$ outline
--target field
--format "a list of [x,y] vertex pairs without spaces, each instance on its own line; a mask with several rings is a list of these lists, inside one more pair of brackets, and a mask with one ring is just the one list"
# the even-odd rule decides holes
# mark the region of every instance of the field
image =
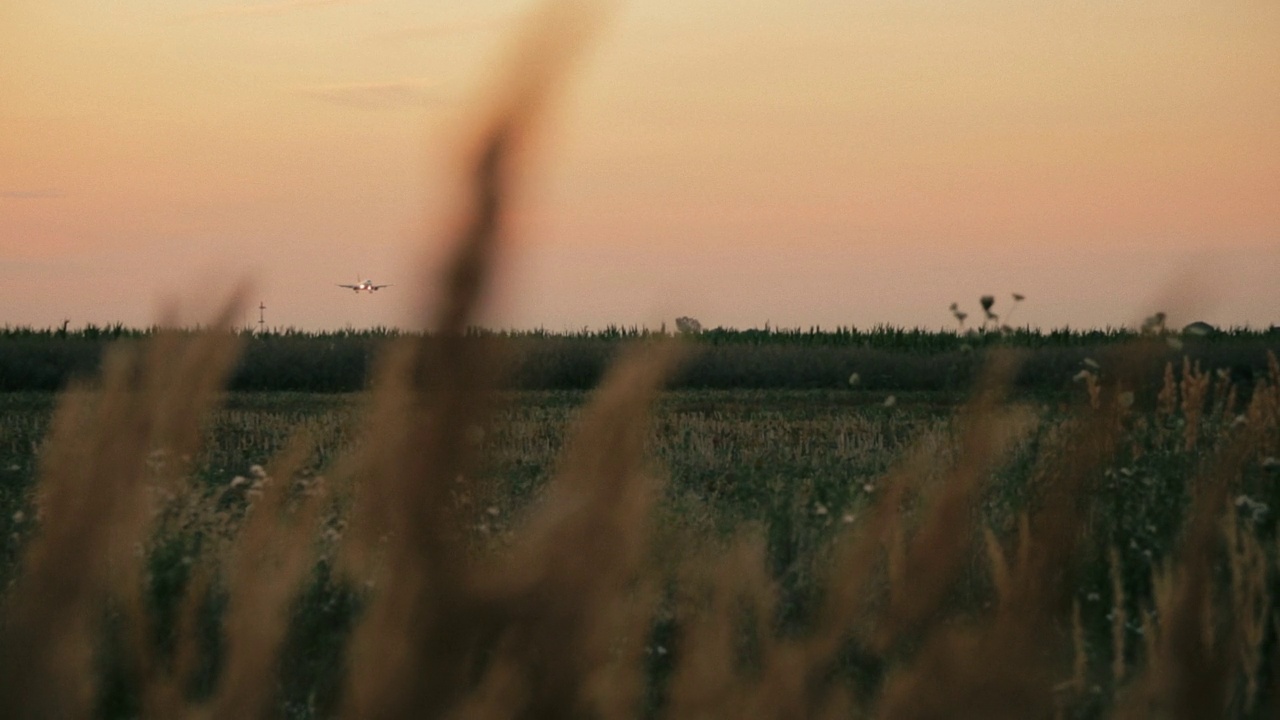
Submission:
[[[904,444],[923,431],[938,432],[952,409],[927,395],[903,398],[894,408],[883,407],[885,392],[764,391],[672,391],[657,404],[650,454],[664,476],[670,477],[669,501],[697,504],[700,514],[726,528],[744,520],[773,521],[779,514],[804,516],[820,505],[828,511],[805,525],[828,526],[862,505],[876,478],[883,474]],[[237,477],[251,477],[251,467],[265,467],[299,431],[305,431],[313,444],[305,473],[326,473],[336,459],[352,452],[360,431],[365,395],[357,394],[231,393],[208,421],[202,455],[194,462],[192,474],[209,493],[223,490]],[[495,490],[496,519],[488,523],[495,533],[528,504],[553,473],[569,428],[588,395],[582,391],[509,393],[503,397],[503,409],[481,440],[482,475]],[[4,472],[2,522],[11,523],[16,512],[31,513],[27,504],[37,464],[36,450],[47,435],[55,396],[41,393],[0,394],[0,472]],[[11,545],[4,576],[11,575],[15,532],[21,537],[23,523],[4,526]]]
[[[1000,421],[986,429],[978,468],[971,467],[974,417],[950,395],[845,388],[833,391],[669,391],[657,396],[643,442],[644,474],[661,480],[649,530],[649,571],[669,585],[647,617],[640,682],[643,712],[688,712],[683,666],[709,651],[725,662],[767,662],[770,652],[739,646],[761,631],[783,644],[830,632],[827,604],[840,585],[829,573],[848,541],[881,522],[888,501],[902,526],[882,541],[891,558],[899,542],[902,567],[871,574],[861,592],[880,597],[879,626],[893,625],[893,595],[903,592],[932,595],[889,643],[865,629],[840,631],[824,676],[865,712],[878,705],[895,716],[929,711],[895,695],[930,651],[917,633],[998,619],[1030,538],[1027,517],[1056,517],[1042,505],[1056,494],[1047,479],[1067,470],[1081,427],[1115,422],[1118,440],[1080,482],[1073,527],[1055,540],[1071,546],[1054,621],[1041,628],[1050,676],[1035,677],[1047,697],[1015,708],[1041,707],[1081,718],[1111,714],[1165,649],[1169,588],[1195,513],[1196,486],[1247,421],[1266,429],[1224,492],[1226,518],[1212,531],[1221,557],[1210,608],[1225,636],[1204,646],[1233,656],[1218,687],[1225,715],[1265,718],[1275,708],[1278,672],[1270,601],[1277,591],[1274,508],[1280,501],[1277,420],[1250,413],[1228,375],[1171,366],[1160,393],[1149,404],[1124,400],[1118,417],[1090,407],[1090,391],[1103,371],[1078,383],[1072,403],[1021,400],[985,410]],[[236,538],[278,471],[280,457],[290,455],[295,493],[356,472],[342,460],[361,456],[371,428],[385,432],[373,394],[232,393],[216,395],[182,479],[156,505],[153,530],[145,538],[144,606],[156,650],[173,673],[183,642],[191,645],[183,694],[194,702],[211,702],[227,679],[227,615],[234,584]],[[473,476],[453,487],[450,506],[464,519],[467,552],[504,554],[529,541],[554,497],[555,476],[565,473],[566,444],[592,396],[576,391],[500,392],[491,421],[466,427],[461,439],[477,453]],[[329,717],[340,707],[354,631],[369,602],[369,593],[342,570],[339,547],[353,517],[341,501],[327,509],[308,569],[295,568],[301,593],[292,600],[267,703],[285,717]],[[5,541],[3,579],[18,588],[19,558],[36,531],[33,483],[54,414],[54,396],[43,392],[0,395],[0,498]],[[681,588],[708,555],[733,559],[747,547],[760,568],[723,582],[742,583],[744,637],[727,648],[687,649],[706,611]],[[127,641],[109,635],[95,662],[101,684],[95,715],[131,718],[146,709],[148,684]],[[942,537],[928,537],[958,482],[966,486]],[[909,548],[943,555],[912,569]],[[599,550],[561,541],[555,552],[597,555]],[[159,478],[168,459],[153,452],[143,464]],[[939,576],[894,589],[905,571]],[[306,437],[304,453],[288,449],[297,437]],[[761,682],[759,667],[738,681]],[[1273,366],[1263,392],[1280,378]]]

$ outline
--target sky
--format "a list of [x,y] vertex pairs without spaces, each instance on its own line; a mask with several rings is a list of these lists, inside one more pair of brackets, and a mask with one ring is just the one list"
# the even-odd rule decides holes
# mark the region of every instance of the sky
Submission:
[[[615,3],[543,117],[516,189],[497,294],[483,316],[487,326],[557,330],[659,324],[687,314],[709,327],[953,326],[951,302],[977,317],[979,295],[992,294],[1010,322],[1046,328],[1134,325],[1158,309],[1177,321],[1263,327],[1280,322],[1280,4],[1272,0],[794,0],[635,0]],[[422,325],[418,310],[433,288],[456,215],[462,148],[470,140],[511,38],[538,3],[519,0],[115,0],[5,0],[0,12],[0,325],[151,324],[176,303],[181,322],[202,321],[245,278],[254,288],[240,322],[256,323],[260,303],[268,326],[311,330]],[[339,289],[358,276],[393,285],[372,296]],[[1027,297],[1009,315],[1011,293]]]

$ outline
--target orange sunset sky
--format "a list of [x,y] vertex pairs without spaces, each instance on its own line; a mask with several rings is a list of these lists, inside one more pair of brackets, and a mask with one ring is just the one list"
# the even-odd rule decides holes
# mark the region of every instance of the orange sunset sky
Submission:
[[[1162,308],[1175,320],[1261,327],[1280,322],[1280,3],[1273,0],[796,0],[635,0],[616,4],[545,116],[521,180],[491,325],[556,329],[657,323],[690,314],[707,326],[950,326],[953,300],[976,316],[978,295],[1026,294],[1012,321],[1046,327],[1132,324]],[[536,4],[513,0],[422,1],[396,0],[5,0],[0,8],[0,325],[150,324],[170,297],[195,322],[241,277],[252,278],[271,325],[315,329],[417,324],[413,312],[428,287],[420,268],[439,259],[456,191],[457,160],[511,35]],[[370,297],[337,288],[359,274],[395,286]]]

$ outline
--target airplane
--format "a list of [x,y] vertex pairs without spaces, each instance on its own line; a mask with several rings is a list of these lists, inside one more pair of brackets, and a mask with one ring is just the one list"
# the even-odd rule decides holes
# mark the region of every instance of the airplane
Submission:
[[374,284],[372,280],[362,280],[353,285],[345,284],[338,284],[339,287],[351,289],[357,293],[363,291],[371,293],[385,287],[389,287],[389,284],[381,284],[383,285]]

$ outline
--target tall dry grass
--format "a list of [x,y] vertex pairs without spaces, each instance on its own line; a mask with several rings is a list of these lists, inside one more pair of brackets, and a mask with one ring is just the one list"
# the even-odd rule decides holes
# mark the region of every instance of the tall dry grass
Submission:
[[[516,151],[578,38],[562,31],[577,15],[551,15],[528,36],[512,64],[521,74],[505,88],[469,162],[470,206],[460,216],[457,247],[440,297],[425,310],[439,342],[400,342],[381,361],[360,446],[321,479],[303,473],[310,448],[302,436],[264,470],[211,497],[188,480],[200,432],[237,355],[236,335],[226,331],[240,298],[202,335],[168,334],[114,353],[100,380],[64,392],[39,468],[37,531],[25,547],[18,578],[4,598],[0,643],[0,710],[6,718],[279,716],[282,651],[290,638],[296,602],[318,557],[334,562],[359,600],[336,685],[299,715],[356,718],[495,717],[1257,717],[1277,709],[1276,550],[1236,515],[1234,498],[1247,469],[1280,451],[1280,366],[1253,388],[1247,409],[1209,448],[1198,448],[1207,382],[1197,367],[1167,374],[1158,412],[1182,413],[1181,447],[1204,454],[1176,554],[1150,580],[1152,603],[1136,608],[1127,596],[1116,538],[1095,538],[1091,494],[1126,444],[1134,410],[1126,397],[1151,349],[1137,344],[1114,381],[1092,383],[1089,400],[1040,449],[1032,474],[1032,497],[1012,532],[983,525],[976,510],[992,477],[1039,419],[1004,400],[1018,356],[996,356],[972,399],[958,412],[955,452],[941,456],[922,442],[883,477],[877,503],[810,561],[821,599],[800,625],[778,622],[781,587],[767,565],[761,531],[746,529],[731,539],[658,525],[662,473],[647,459],[648,409],[686,350],[674,342],[638,346],[615,366],[579,417],[555,479],[506,539],[496,543],[473,530],[495,489],[478,482],[475,433],[490,416],[499,357],[464,333],[488,291]],[[1110,558],[1112,632],[1101,644],[1086,632],[1075,584],[1090,553]],[[189,569],[173,606],[157,604],[149,556],[160,537],[195,531],[202,539],[180,563]],[[1141,648],[1125,632],[1132,612],[1143,618]],[[107,707],[107,674],[127,703]]]

